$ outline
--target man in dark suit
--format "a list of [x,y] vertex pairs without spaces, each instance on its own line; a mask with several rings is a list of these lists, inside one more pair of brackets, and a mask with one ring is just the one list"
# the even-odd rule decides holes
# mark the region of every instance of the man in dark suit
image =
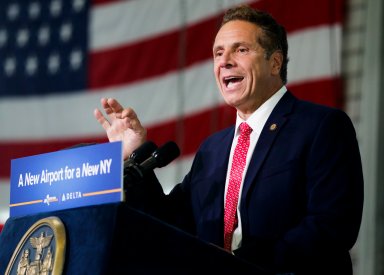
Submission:
[[[199,148],[190,171],[181,183],[175,186],[169,195],[165,195],[153,174],[149,175],[143,184],[128,192],[131,203],[196,235],[201,239],[225,248],[234,254],[274,273],[292,272],[296,274],[352,274],[352,265],[349,253],[357,238],[361,221],[363,201],[363,179],[360,155],[354,127],[346,114],[339,110],[298,100],[285,87],[287,75],[288,48],[285,30],[269,14],[244,6],[240,6],[227,11],[213,44],[214,71],[218,87],[226,103],[237,110],[236,125],[216,133],[206,139]],[[106,131],[110,141],[123,140],[125,158],[146,140],[146,132],[132,108],[124,108],[112,98],[100,100],[108,119],[99,110],[95,110],[95,116]],[[231,205],[235,207],[233,216],[227,213]],[[232,187],[233,182],[237,182],[237,188]]]

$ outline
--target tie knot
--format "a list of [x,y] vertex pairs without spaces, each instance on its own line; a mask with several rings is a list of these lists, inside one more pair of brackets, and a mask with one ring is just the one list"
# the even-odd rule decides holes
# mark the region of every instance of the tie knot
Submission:
[[252,133],[252,129],[246,122],[242,122],[240,125],[240,129],[241,135],[250,135],[251,131]]

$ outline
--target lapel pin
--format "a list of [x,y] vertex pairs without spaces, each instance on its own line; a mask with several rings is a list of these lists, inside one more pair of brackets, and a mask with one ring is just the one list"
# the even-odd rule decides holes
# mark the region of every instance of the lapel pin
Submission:
[[271,132],[272,131],[275,131],[277,129],[277,125],[278,124],[274,123],[272,124],[271,124],[269,128]]

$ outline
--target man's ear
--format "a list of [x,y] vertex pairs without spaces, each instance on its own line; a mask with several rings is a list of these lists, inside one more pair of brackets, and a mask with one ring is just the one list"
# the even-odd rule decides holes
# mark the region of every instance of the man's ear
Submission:
[[271,56],[270,58],[271,70],[271,74],[274,75],[279,75],[282,66],[283,60],[283,55],[280,50],[276,50]]

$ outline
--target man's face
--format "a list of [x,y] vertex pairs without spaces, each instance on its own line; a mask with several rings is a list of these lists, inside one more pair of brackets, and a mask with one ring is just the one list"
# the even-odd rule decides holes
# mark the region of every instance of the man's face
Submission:
[[227,104],[234,107],[239,111],[240,115],[246,115],[252,113],[275,92],[276,72],[278,76],[279,67],[277,71],[274,62],[274,58],[266,59],[264,50],[256,40],[263,34],[261,28],[249,22],[237,20],[228,22],[222,26],[217,35],[213,46],[214,70],[216,81],[222,95]]

